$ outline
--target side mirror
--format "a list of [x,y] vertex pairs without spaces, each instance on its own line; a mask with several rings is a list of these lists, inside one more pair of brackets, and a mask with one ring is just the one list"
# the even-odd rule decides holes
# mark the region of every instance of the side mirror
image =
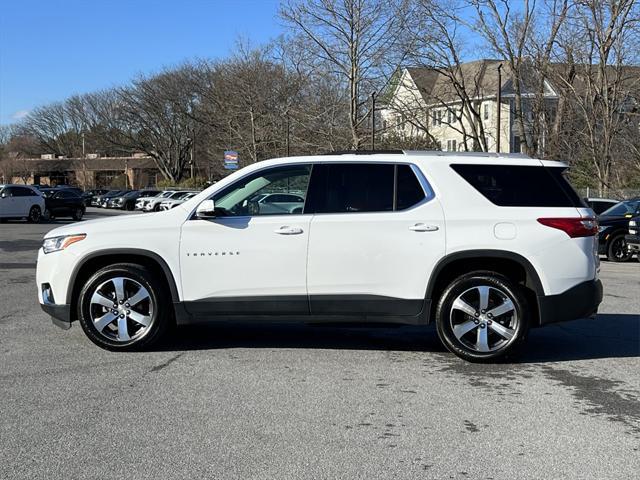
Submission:
[[216,216],[215,211],[215,205],[213,200],[209,199],[210,200],[205,200],[201,202],[198,206],[196,210],[196,217],[202,219],[213,218]]

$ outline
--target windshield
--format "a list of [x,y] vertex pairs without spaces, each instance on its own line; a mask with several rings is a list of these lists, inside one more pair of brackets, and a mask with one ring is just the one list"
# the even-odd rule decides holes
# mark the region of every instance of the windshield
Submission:
[[167,192],[163,192],[157,195],[156,196],[160,198],[168,198],[176,192],[170,191],[165,191]]
[[604,216],[622,216],[630,214],[634,214],[640,207],[640,200],[634,200],[632,201],[625,201],[621,202],[606,210],[600,215]]
[[169,196],[171,197],[169,198],[174,199],[179,199],[183,197],[184,197],[185,194],[186,196],[186,192],[175,192]]

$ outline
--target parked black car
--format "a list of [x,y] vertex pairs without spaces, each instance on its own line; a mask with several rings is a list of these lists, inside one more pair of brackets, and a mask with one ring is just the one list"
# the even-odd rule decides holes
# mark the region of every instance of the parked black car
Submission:
[[59,185],[53,188],[61,189],[64,189],[72,191],[81,197],[84,192],[81,188],[68,185]]
[[628,231],[630,219],[640,215],[640,197],[621,202],[605,211],[598,217],[599,227],[599,233],[598,237],[599,241],[599,253],[607,256],[610,261],[619,262],[626,262],[632,259],[633,252],[628,249],[626,238]]
[[630,252],[638,254],[638,259],[640,262],[640,216],[637,216],[630,219],[629,224],[628,233],[625,238],[628,248]]
[[108,208],[113,208],[127,210],[131,211],[135,209],[135,204],[137,199],[141,197],[152,196],[156,195],[160,192],[157,190],[134,190],[121,195],[110,199],[108,204]]
[[109,191],[106,189],[92,189],[94,190],[89,190],[84,192],[81,196],[85,205],[86,206],[90,206],[92,201],[95,196],[102,195],[106,194]]
[[618,204],[620,202],[617,200],[602,198],[594,198],[590,197],[584,199],[587,205],[593,210],[596,215],[600,215],[601,214],[608,209]]
[[112,198],[126,193],[126,191],[122,190],[110,190],[105,193],[101,195],[94,196],[91,202],[91,206],[102,207],[106,207],[106,202]]
[[82,197],[71,189],[63,188],[49,188],[40,190],[45,198],[46,215],[50,218],[70,216],[77,221],[81,220],[85,212],[85,206]]

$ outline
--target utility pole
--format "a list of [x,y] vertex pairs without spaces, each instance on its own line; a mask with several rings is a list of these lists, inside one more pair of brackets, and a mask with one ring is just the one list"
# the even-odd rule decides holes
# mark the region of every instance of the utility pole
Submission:
[[371,150],[375,152],[375,136],[376,132],[375,117],[375,109],[376,91],[373,91],[371,94],[372,105],[371,110]]
[[497,114],[496,119],[497,123],[496,130],[497,135],[496,144],[496,151],[499,155],[501,148],[501,73],[502,63],[500,63],[497,68],[498,74],[497,99]]
[[286,156],[289,157],[290,155],[290,121],[289,112],[287,111],[285,115],[286,115]]
[[85,143],[85,135],[84,130],[81,134],[82,144],[82,153],[83,175],[83,180],[82,184],[83,186],[83,190],[87,190],[87,179],[86,164]]

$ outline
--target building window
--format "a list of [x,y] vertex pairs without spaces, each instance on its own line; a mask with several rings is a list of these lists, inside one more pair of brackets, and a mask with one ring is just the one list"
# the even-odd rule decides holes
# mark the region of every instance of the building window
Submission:
[[437,112],[438,111],[434,110],[431,112],[432,122],[432,126],[437,126]]
[[488,120],[489,118],[489,105],[490,104],[486,103],[484,105],[484,120]]
[[447,120],[449,124],[453,124],[455,121],[455,113],[453,110],[449,109],[447,111]]
[[447,140],[447,151],[457,151],[457,143],[455,139],[451,140]]
[[520,138],[520,136],[516,135],[513,137],[513,141],[512,152],[515,153],[521,153],[522,149]]

